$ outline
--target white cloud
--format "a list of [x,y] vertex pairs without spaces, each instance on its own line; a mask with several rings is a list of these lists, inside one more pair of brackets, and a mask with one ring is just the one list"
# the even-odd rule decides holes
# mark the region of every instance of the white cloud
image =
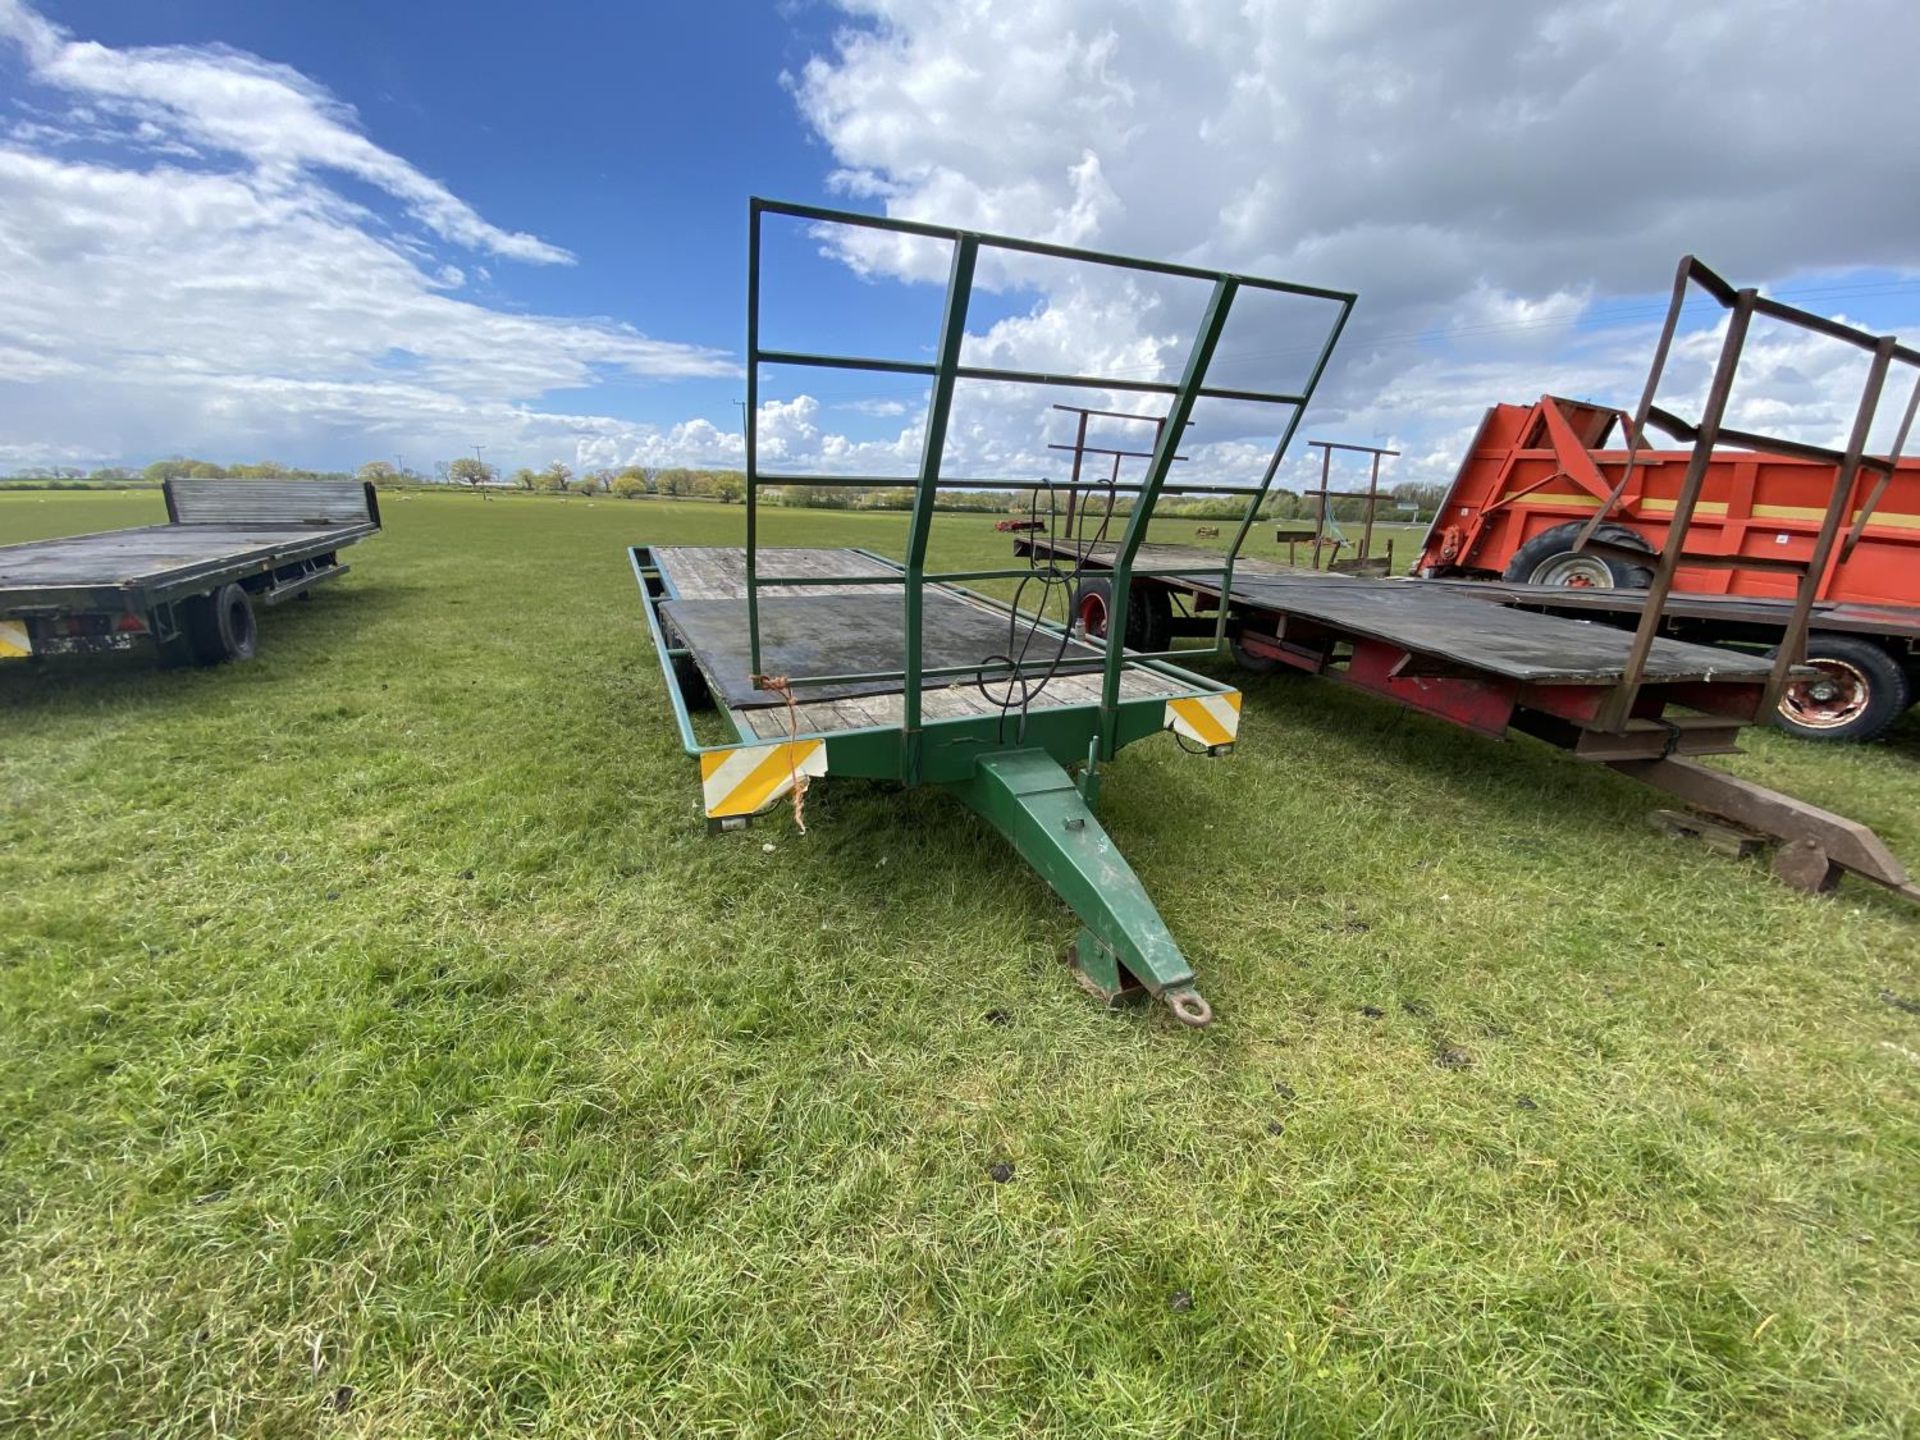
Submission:
[[[1450,472],[1485,404],[1552,391],[1631,402],[1645,371],[1653,306],[1599,326],[1620,300],[1662,291],[1676,256],[1691,248],[1743,283],[1920,261],[1920,164],[1881,118],[1878,96],[1900,92],[1920,28],[1911,0],[1853,0],[1843,18],[1816,25],[1783,0],[1713,0],[1680,13],[1654,0],[1580,0],[1437,8],[1403,0],[973,0],[840,0],[849,22],[831,50],[788,79],[801,118],[825,144],[824,179],[852,204],[950,224],[1359,289],[1363,300],[1305,434],[1399,445],[1398,479]],[[654,426],[594,413],[596,385],[735,374],[732,358],[603,319],[536,316],[482,303],[521,264],[568,264],[560,244],[498,224],[367,134],[353,110],[296,70],[219,46],[116,49],[71,36],[17,0],[0,0],[0,42],[16,46],[30,83],[0,130],[0,461],[109,459],[182,449],[282,456],[403,449],[416,462],[483,440],[508,464],[572,452],[579,464],[738,464],[741,435],[704,417]],[[1012,258],[982,268],[998,302],[967,340],[969,361],[1169,378],[1199,313],[1192,289]],[[814,472],[904,473],[920,462],[922,395],[776,393],[770,383],[760,419],[767,462]],[[1059,466],[1057,400],[1154,412],[1159,396],[961,386],[947,472],[1026,479]],[[1744,416],[1827,439],[1849,401],[1844,370],[1797,342],[1759,341],[1739,401]],[[1285,386],[1311,358],[1313,326],[1254,313],[1245,299],[1221,356],[1234,384]],[[825,237],[828,255],[878,283],[945,281],[943,247],[866,235]],[[1185,470],[1250,478],[1265,460],[1244,406],[1203,410]],[[1675,353],[1675,397],[1704,382],[1709,332],[1691,332]]]
[[[759,463],[765,472],[797,474],[895,475],[916,471],[921,455],[923,427],[917,414],[893,437],[861,441],[822,428],[818,420],[824,407],[816,397],[802,393],[788,399],[770,399],[760,403],[758,430]],[[581,463],[593,466],[713,465],[738,467],[744,463],[744,438],[740,432],[721,430],[702,418],[664,427],[641,425],[608,425],[580,444]]]
[[[436,250],[436,242],[510,260],[550,263],[569,259],[559,247],[491,225],[445,188],[362,136],[351,111],[289,69],[221,48],[118,51],[72,38],[15,0],[0,0],[0,39],[17,43],[34,81],[69,104],[38,104],[0,138],[0,247],[8,274],[0,298],[0,459],[11,463],[94,462],[187,450],[224,456],[408,453],[417,464],[485,438],[503,458],[640,432],[646,427],[541,405],[552,391],[586,391],[608,378],[646,381],[735,374],[735,362],[715,350],[649,338],[625,323],[515,313],[462,299],[468,273]],[[397,230],[325,182],[331,171],[369,182],[396,199],[419,231]]]
[[[1405,472],[1453,462],[1486,404],[1558,390],[1632,402],[1644,375],[1652,337],[1643,323],[1595,328],[1588,311],[1600,299],[1662,292],[1681,253],[1692,250],[1744,284],[1866,265],[1913,269],[1920,260],[1920,176],[1913,149],[1890,140],[1880,97],[1903,92],[1920,22],[1911,0],[1859,0],[1814,24],[1797,4],[1721,0],[1678,11],[1659,0],[1585,0],[1436,7],[1411,1],[1055,0],[957,5],[940,0],[840,0],[850,19],[830,54],[814,58],[790,82],[804,117],[832,151],[842,192],[881,201],[890,214],[1357,289],[1363,299],[1307,433],[1406,439]],[[1050,331],[1092,363],[1133,361],[1163,378],[1182,350],[1165,293],[1121,294],[1024,270],[988,278],[1036,286],[1041,302],[1016,327],[1039,350]],[[834,248],[859,269],[931,280],[945,273],[937,250],[864,240]],[[1747,391],[1752,412],[1807,425],[1787,368],[1756,352]],[[1242,361],[1301,349],[1292,341],[1239,346]]]
[[295,71],[225,47],[162,47],[121,50],[74,39],[17,0],[0,0],[0,34],[17,41],[36,81],[71,93],[131,124],[134,138],[149,144],[165,141],[235,156],[252,165],[262,186],[287,185],[312,169],[339,171],[371,184],[400,200],[414,217],[444,239],[511,258],[538,263],[570,263],[567,251],[527,234],[507,232],[489,223],[441,184],[375,144],[359,131],[355,113]]

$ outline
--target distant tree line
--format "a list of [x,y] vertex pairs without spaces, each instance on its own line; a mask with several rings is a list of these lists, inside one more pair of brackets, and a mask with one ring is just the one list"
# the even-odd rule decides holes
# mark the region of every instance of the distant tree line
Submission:
[[145,467],[109,466],[89,470],[67,466],[26,467],[7,477],[14,480],[50,482],[59,485],[92,483],[102,485],[159,484],[174,478],[298,478],[302,479],[345,478],[347,471],[318,471],[289,466],[272,461],[230,465],[189,457],[171,457],[153,462]]
[[224,465],[211,461],[186,457],[173,457],[153,462],[139,472],[141,478],[154,484],[177,478],[238,479],[337,479],[346,477],[346,472],[313,470],[290,466],[269,460],[246,464]]
[[[579,472],[558,459],[539,469],[521,466],[503,478],[499,468],[471,454],[434,464],[432,483],[479,488],[509,488],[536,493],[696,499],[732,504],[745,498],[745,476],[741,471],[636,465]],[[118,465],[91,470],[56,466],[21,469],[12,480],[60,486],[88,484],[158,484],[173,478],[346,478],[348,472],[311,470],[270,461],[228,465],[192,457],[169,457],[137,469]],[[852,486],[778,485],[764,487],[763,503],[824,510],[905,511],[912,507],[914,491],[904,486],[875,489]],[[936,504],[943,511],[1025,515],[1036,502],[1045,510],[1045,489],[1010,485],[1004,490],[938,490]],[[1446,485],[1405,481],[1383,491],[1375,517],[1382,521],[1428,521],[1445,498]],[[1236,519],[1244,514],[1245,499],[1229,495],[1162,497],[1155,514],[1168,518]],[[1311,521],[1319,514],[1319,497],[1274,489],[1260,507],[1260,520]],[[353,476],[383,488],[430,483],[428,477],[387,460],[369,460]],[[1332,501],[1332,517],[1342,524],[1363,519],[1365,501],[1342,496]],[[1081,507],[1107,508],[1103,491],[1083,491]],[[1121,493],[1113,499],[1113,514],[1130,515],[1134,497]],[[1065,491],[1055,490],[1055,505],[1064,510]]]

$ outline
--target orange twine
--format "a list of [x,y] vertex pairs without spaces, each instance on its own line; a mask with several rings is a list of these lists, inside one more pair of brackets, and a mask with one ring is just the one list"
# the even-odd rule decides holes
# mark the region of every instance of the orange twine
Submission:
[[799,774],[797,768],[797,743],[798,727],[796,702],[788,678],[764,675],[754,677],[755,686],[781,695],[786,703],[789,725],[788,759],[794,820],[799,833],[804,835],[808,832],[804,820],[805,794],[811,778]]

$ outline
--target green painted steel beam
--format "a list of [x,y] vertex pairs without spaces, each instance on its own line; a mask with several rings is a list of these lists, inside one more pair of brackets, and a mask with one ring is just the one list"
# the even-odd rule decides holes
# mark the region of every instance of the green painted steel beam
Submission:
[[1081,983],[1111,1004],[1145,993],[1165,1001],[1178,1019],[1193,1027],[1210,1023],[1212,1010],[1194,987],[1194,975],[1140,881],[1098,821],[1078,786],[1059,762],[1041,750],[1015,750],[979,757],[968,779],[947,783],[948,789],[1001,832],[1079,917],[1082,926],[1073,955]]
[[749,675],[762,675],[762,644],[757,577],[759,475],[758,471],[757,428],[759,409],[759,302],[761,255],[761,204],[757,197],[750,201],[750,218],[747,287],[745,402],[743,406],[743,435],[745,470],[745,545],[744,560],[747,616],[749,635]]
[[904,721],[908,747],[908,783],[918,783],[917,748],[921,722],[923,650],[922,619],[927,550],[960,355],[964,341],[978,251],[978,238],[964,231],[956,236],[936,361],[937,368],[927,413],[921,470],[909,526],[904,563],[906,585],[904,615],[905,636]]
[[1161,488],[1165,484],[1241,282],[1232,275],[1218,277],[1204,312],[1177,391],[1162,425],[1140,492],[1111,565],[1107,657],[1103,680],[1102,717],[1103,759],[1114,754],[1114,740],[1133,565],[1148,530]]

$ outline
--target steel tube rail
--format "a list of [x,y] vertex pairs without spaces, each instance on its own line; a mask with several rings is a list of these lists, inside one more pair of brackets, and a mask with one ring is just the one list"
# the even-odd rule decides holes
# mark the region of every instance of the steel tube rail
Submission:
[[[755,197],[750,204],[747,451],[748,548],[747,577],[750,656],[756,675],[764,662],[759,603],[762,586],[797,590],[825,584],[901,584],[904,589],[906,666],[896,678],[904,683],[905,778],[911,783],[920,776],[921,682],[931,674],[924,664],[924,586],[964,580],[1017,580],[1037,572],[1034,568],[929,572],[925,563],[956,385],[963,380],[1168,396],[1172,402],[1165,417],[1104,410],[1117,418],[1153,421],[1158,430],[1143,482],[1119,482],[1120,446],[1113,449],[1115,474],[1102,484],[1079,474],[1087,413],[1083,411],[1073,481],[1065,486],[968,477],[943,482],[946,489],[1016,493],[1043,485],[1067,491],[1070,507],[1081,495],[1101,490],[1133,497],[1112,577],[1116,594],[1103,670],[1096,758],[1110,757],[1116,747],[1128,588],[1134,578],[1219,578],[1223,593],[1231,587],[1233,567],[1356,300],[1350,292],[1082,250],[1069,247]],[[1201,324],[1177,381],[971,365],[961,360],[972,288],[981,250],[1018,253],[1210,283]],[[763,252],[762,218],[770,214],[807,222],[937,239],[953,247],[938,353],[932,361],[761,348],[758,298]],[[932,381],[920,470],[912,476],[767,475],[760,470],[757,439],[761,367],[784,365],[922,377]],[[757,557],[760,489],[767,485],[911,491],[907,552],[899,578],[762,576]],[[1304,389],[1298,393],[1206,384],[1234,298],[1243,288],[1328,301],[1339,306]],[[1254,487],[1229,482],[1169,484],[1169,472],[1198,400],[1289,406],[1290,414],[1273,456]],[[1245,496],[1247,509],[1221,566],[1134,569],[1162,494]],[[1215,647],[1225,642],[1226,609],[1222,606],[1215,627]]]
[[962,233],[955,242],[938,352],[940,358],[925,426],[921,477],[909,526],[906,559],[907,582],[905,616],[906,667],[903,724],[907,739],[908,784],[918,783],[919,737],[922,716],[923,600],[925,559],[956,380],[956,367],[963,343],[978,253],[978,239]]
[[[1178,388],[1174,382],[957,364],[953,372],[958,379],[1049,387],[1095,389],[1150,394],[1175,394]],[[930,377],[939,372],[935,364],[886,358],[765,349],[756,353],[761,364],[840,369]],[[1303,404],[1306,397],[1294,394],[1203,386],[1198,393],[1203,397],[1254,403]]]
[[[1226,588],[1231,587],[1231,565],[1241,551],[1294,437],[1304,418],[1305,403],[1294,409],[1274,450],[1239,530],[1228,549],[1229,567]],[[1356,296],[1347,295],[1319,353],[1304,388],[1309,397],[1316,391],[1351,314]],[[1218,634],[1224,638],[1224,605],[1223,616]]]
[[1634,632],[1620,683],[1602,708],[1600,728],[1617,731],[1625,727],[1643,675],[1646,659],[1658,634],[1683,547],[1731,391],[1753,311],[1752,304],[1756,291],[1737,292],[1723,349],[1712,378],[1699,429],[1699,439],[1682,480],[1669,524],[1668,538],[1655,569],[1642,617]]
[[[1027,482],[978,478],[943,479],[937,485],[942,490],[1001,491],[1016,496],[1022,493],[1051,486],[1054,490],[1113,491],[1124,494],[1137,493],[1145,487],[1139,482],[1112,482],[1099,480],[1063,481],[1032,480]],[[781,485],[815,488],[841,488],[871,490],[916,488],[920,482],[915,478],[894,476],[774,475],[761,474],[758,482],[762,487]],[[1160,494],[1219,494],[1252,495],[1258,493],[1252,485],[1227,483],[1177,482],[1161,486]]]
[[756,352],[760,363],[770,365],[786,365],[815,368],[834,368],[867,372],[892,373],[929,377],[937,373],[933,363],[847,355],[834,355],[804,352],[763,350]]
[[[978,232],[974,237],[981,246],[1110,267],[1215,282],[1221,273],[1187,265],[1084,250],[1052,243]],[[946,227],[891,217],[867,216],[792,202],[756,198],[751,202],[758,212],[856,228],[873,229],[950,241],[956,232]],[[1233,276],[1237,283],[1261,290],[1339,301],[1351,301],[1349,293],[1304,284],[1253,277]]]
[[1234,276],[1217,278],[1185,369],[1181,385],[1159,435],[1139,502],[1132,511],[1111,571],[1108,652],[1102,687],[1101,758],[1111,758],[1116,749],[1120,681],[1133,562],[1146,535],[1151,516],[1196,401],[1198,388],[1214,355],[1239,286]]
[[[1873,488],[1857,511],[1852,525],[1842,543],[1840,559],[1844,564],[1859,542],[1872,515],[1883,498],[1893,476],[1893,468],[1890,463],[1888,468],[1880,473]],[[1920,405],[1920,377],[1917,378],[1890,449],[1889,461],[1897,461],[1904,451]]]
[[[1906,405],[1890,453],[1870,455],[1865,447],[1894,363],[1920,368],[1920,352],[1888,335],[1876,335],[1732,285],[1690,254],[1678,264],[1668,311],[1640,402],[1628,426],[1629,460],[1619,480],[1576,537],[1574,549],[1583,549],[1630,484],[1637,452],[1649,424],[1689,443],[1692,449],[1620,682],[1605,701],[1596,722],[1599,729],[1620,730],[1630,716],[1653,639],[1663,624],[1675,574],[1685,559],[1686,537],[1714,448],[1723,444],[1834,466],[1835,480],[1808,560],[1772,562],[1769,568],[1799,569],[1800,579],[1763,696],[1762,710],[1776,706],[1793,666],[1803,659],[1812,607],[1829,570],[1845,558],[1886,488],[1920,407],[1920,382]],[[1752,319],[1757,314],[1868,352],[1872,359],[1846,447],[1841,450],[1738,429],[1723,423]],[[1696,284],[1729,312],[1728,326],[1700,418],[1692,423],[1655,404],[1689,290]],[[1854,495],[1863,470],[1880,478],[1855,513]],[[1695,557],[1701,563],[1727,563],[1726,557]],[[1844,540],[1840,532],[1850,517],[1854,523]],[[1748,562],[1756,568],[1770,563],[1756,558]]]
[[[1722,426],[1717,433],[1719,442],[1793,458],[1803,459],[1835,467],[1845,462],[1847,451],[1800,441]],[[1697,441],[1701,432],[1699,427],[1657,406],[1650,411],[1649,423],[1673,437],[1689,442]],[[1858,467],[1890,474],[1894,464],[1885,457],[1862,455],[1857,460]]]
[[756,580],[757,556],[757,468],[759,309],[761,230],[758,209],[750,205],[746,352],[747,356],[743,426],[745,477],[746,538],[744,560],[749,641],[750,675],[762,673],[762,652]]
[[1763,705],[1770,708],[1777,704],[1793,665],[1805,662],[1811,610],[1834,553],[1841,526],[1850,512],[1864,452],[1897,345],[1893,336],[1884,336],[1878,341],[1844,457],[1787,626],[1777,649]]
[[1114,411],[1088,407],[1072,406],[1056,403],[1051,408],[1081,416],[1096,416],[1131,421],[1140,421],[1159,424],[1161,417],[1131,412]]

